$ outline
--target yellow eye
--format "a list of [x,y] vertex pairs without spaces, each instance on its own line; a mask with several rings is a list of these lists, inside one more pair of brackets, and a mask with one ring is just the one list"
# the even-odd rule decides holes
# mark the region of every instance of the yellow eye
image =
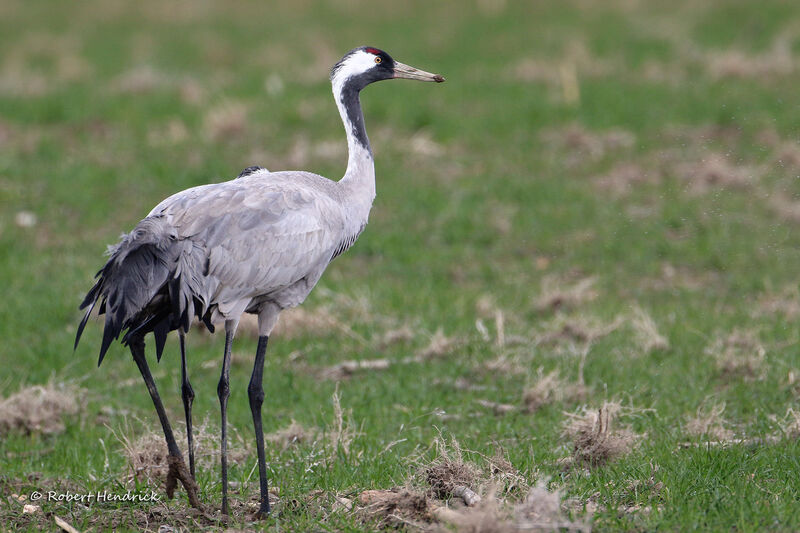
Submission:
[[376,56],[374,61],[375,61],[376,64],[380,64],[382,62],[382,58],[378,56]]

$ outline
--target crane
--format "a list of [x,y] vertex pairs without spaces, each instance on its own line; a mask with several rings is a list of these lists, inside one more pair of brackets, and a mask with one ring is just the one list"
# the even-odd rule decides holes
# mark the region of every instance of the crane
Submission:
[[[261,409],[264,399],[262,380],[267,343],[281,311],[304,302],[330,262],[351,247],[364,229],[376,193],[374,163],[360,103],[360,91],[372,82],[400,78],[443,83],[443,77],[400,63],[380,49],[363,46],[347,52],[331,69],[330,78],[335,101],[345,128],[348,148],[347,170],[338,182],[304,171],[271,172],[261,167],[248,167],[234,180],[189,188],[165,199],[108,251],[110,256],[79,308],[87,310],[76,332],[75,349],[95,305],[105,317],[98,367],[113,341],[123,334],[121,342],[128,346],[148,389],[164,433],[168,451],[167,493],[170,498],[180,480],[193,507],[201,508],[195,478],[191,407],[194,396],[186,368],[185,334],[195,316],[213,332],[215,324],[224,323],[225,341],[221,373],[217,388],[221,417],[221,456],[222,514],[229,514],[227,491],[227,407],[232,344],[241,315],[249,312],[258,316],[258,342],[248,393],[257,447],[260,489],[259,517],[266,517],[270,512]],[[169,331],[179,332],[181,359],[181,392],[186,418],[190,469],[186,467],[145,357],[145,335],[152,332],[159,362]]]

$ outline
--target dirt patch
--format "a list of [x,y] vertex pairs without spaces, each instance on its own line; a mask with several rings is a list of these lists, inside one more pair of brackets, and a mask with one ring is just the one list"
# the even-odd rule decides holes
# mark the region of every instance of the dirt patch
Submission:
[[444,500],[448,499],[455,495],[456,491],[463,495],[463,489],[475,487],[479,477],[479,470],[475,464],[465,461],[459,443],[453,438],[448,444],[440,436],[435,442],[438,457],[422,469],[422,475],[430,487],[434,497]]
[[426,524],[430,524],[433,519],[433,504],[423,492],[405,488],[397,488],[385,490],[368,490],[359,494],[358,501],[362,507],[357,511],[369,522],[376,521],[380,529],[391,527],[396,528],[409,526],[423,529]]
[[50,383],[44,386],[32,386],[23,388],[16,393],[0,401],[0,434],[6,434],[11,432],[50,434],[62,432],[65,428],[64,419],[79,412],[82,407],[81,392],[79,388],[67,385]]
[[604,402],[602,406],[597,409],[582,408],[578,413],[567,413],[568,418],[564,425],[562,436],[569,440],[573,443],[573,454],[567,463],[568,467],[575,464],[597,467],[605,464],[629,453],[637,446],[642,437],[627,426],[614,427],[619,425],[619,416],[624,413],[620,402]]

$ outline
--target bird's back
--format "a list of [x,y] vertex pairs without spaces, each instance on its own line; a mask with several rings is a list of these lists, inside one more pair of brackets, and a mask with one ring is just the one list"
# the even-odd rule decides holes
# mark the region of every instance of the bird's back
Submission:
[[[282,308],[296,305],[303,301],[341,245],[349,240],[347,214],[339,197],[336,183],[311,173],[258,171],[231,181],[191,188],[171,196],[163,201],[110,251],[112,256],[98,275],[98,280],[83,302],[82,308],[101,302],[101,311],[107,314],[101,358],[111,341],[127,328],[127,336],[156,331],[157,337],[179,327],[187,328],[194,315],[204,318],[208,322],[237,317],[246,310],[254,311],[251,305],[270,300]],[[88,312],[79,329],[78,339],[88,316]]]

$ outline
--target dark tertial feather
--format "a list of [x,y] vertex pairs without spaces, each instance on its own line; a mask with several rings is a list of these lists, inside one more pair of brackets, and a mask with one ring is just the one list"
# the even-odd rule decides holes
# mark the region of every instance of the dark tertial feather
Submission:
[[96,299],[92,301],[89,308],[82,319],[80,323],[77,331],[75,340],[74,345],[74,350],[76,349],[85,327],[92,312],[94,308],[96,303]]
[[162,320],[153,328],[153,332],[155,340],[157,359],[160,362],[168,334],[170,330],[170,321],[168,316]]

